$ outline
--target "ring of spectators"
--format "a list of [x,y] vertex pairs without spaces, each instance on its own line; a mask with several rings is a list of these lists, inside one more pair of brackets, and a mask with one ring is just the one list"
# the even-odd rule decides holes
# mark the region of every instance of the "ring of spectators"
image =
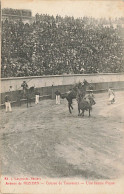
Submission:
[[96,19],[87,17],[75,19],[72,17],[51,16],[47,15],[42,15],[36,14],[36,21],[31,24],[25,24],[21,21],[14,22],[6,20],[2,22],[2,63],[1,67],[2,77],[18,77],[29,76],[50,75],[71,74],[94,73],[115,73],[124,72],[124,58],[123,54],[124,50],[124,37],[122,34],[124,33],[124,29],[118,24],[118,20],[116,18],[116,27],[114,27],[111,21]]

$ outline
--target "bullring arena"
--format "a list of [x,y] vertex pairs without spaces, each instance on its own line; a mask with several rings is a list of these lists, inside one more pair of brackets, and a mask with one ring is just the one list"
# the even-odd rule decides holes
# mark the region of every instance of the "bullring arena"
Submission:
[[123,150],[124,134],[124,91],[115,91],[116,99],[116,103],[109,105],[107,104],[108,98],[107,92],[95,94],[96,105],[94,105],[91,113],[91,117],[88,117],[88,112],[85,112],[85,117],[78,117],[77,104],[76,100],[73,101],[73,105],[74,109],[72,114],[69,113],[66,99],[61,99],[61,105],[56,105],[54,100],[49,99],[40,101],[40,104],[37,105],[33,103],[32,107],[26,108],[25,103],[20,107],[12,107],[13,111],[12,113],[5,113],[4,109],[0,110],[1,116],[2,117],[1,122],[2,126],[0,131],[1,135],[2,149],[2,174],[6,174],[11,176],[16,175],[30,176],[53,177],[51,178],[58,177],[58,178],[67,177],[71,178],[76,177],[86,179],[114,179],[122,176],[124,172],[124,154]]

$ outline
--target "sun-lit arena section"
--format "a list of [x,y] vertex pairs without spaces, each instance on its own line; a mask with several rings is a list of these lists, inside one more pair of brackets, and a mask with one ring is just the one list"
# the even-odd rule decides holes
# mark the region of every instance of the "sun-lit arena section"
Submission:
[[[3,9],[2,14],[2,43],[1,72],[2,76],[1,81],[1,86],[0,121],[1,125],[0,134],[2,163],[1,166],[1,174],[11,176],[31,176],[57,178],[79,178],[97,180],[115,179],[120,178],[124,175],[124,82],[124,44],[123,27],[124,21],[123,17],[112,19],[98,19],[90,17],[76,18],[68,16],[64,17],[59,15],[53,16],[46,14],[37,14],[33,16],[31,10],[15,9]],[[86,96],[93,95],[94,103],[90,110],[90,117],[88,108],[85,107],[84,117],[79,111],[82,101],[91,105],[90,98]],[[69,94],[73,94],[71,101]],[[114,99],[109,100],[112,94]],[[56,97],[61,96],[57,102]],[[71,106],[74,107],[69,111]]]

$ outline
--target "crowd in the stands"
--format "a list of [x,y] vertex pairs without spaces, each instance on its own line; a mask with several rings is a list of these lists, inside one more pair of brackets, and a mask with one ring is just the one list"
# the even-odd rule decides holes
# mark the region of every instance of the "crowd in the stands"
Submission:
[[2,77],[15,77],[28,76],[51,75],[69,74],[96,73],[112,73],[124,72],[124,37],[123,35],[124,31],[123,27],[116,22],[116,26],[114,26],[112,21],[108,21],[103,19],[97,19],[85,17],[76,19],[72,17],[67,17],[43,15],[36,14],[36,21],[31,24],[27,23],[25,25],[22,21],[14,22],[6,20],[2,22],[2,62],[1,69]]

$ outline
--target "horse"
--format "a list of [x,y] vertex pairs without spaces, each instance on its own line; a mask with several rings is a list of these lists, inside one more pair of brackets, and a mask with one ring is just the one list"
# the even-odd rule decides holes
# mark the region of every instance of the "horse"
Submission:
[[33,86],[31,87],[28,89],[27,89],[25,94],[27,101],[27,109],[29,105],[29,103],[31,108],[31,103],[32,99],[35,95],[35,90]]
[[[84,112],[88,110],[89,110],[89,116],[90,118],[90,113],[92,109],[92,105],[95,105],[95,102],[92,96],[88,96],[88,97],[81,98],[80,96],[78,99],[78,116],[84,116]],[[82,112],[80,115],[80,110],[82,110]]]
[[68,104],[69,112],[72,113],[71,108],[73,110],[72,102],[74,98],[75,99],[79,97],[78,96],[84,97],[86,93],[86,87],[89,83],[84,79],[83,83],[80,82],[75,84],[73,88],[69,91],[63,94],[61,94],[61,98],[63,99],[66,98],[68,102]]
[[73,89],[70,89],[70,91],[63,94],[61,94],[61,98],[64,99],[65,97],[68,102],[68,104],[69,112],[72,113],[71,108],[73,111],[72,100],[75,99],[76,99],[77,92]]
[[22,98],[26,99],[27,107],[28,109],[30,103],[30,107],[31,105],[32,98],[35,96],[35,89],[32,85],[32,87],[26,89],[25,91],[21,90],[18,91],[17,98],[18,105],[22,106],[21,105],[21,100]]

